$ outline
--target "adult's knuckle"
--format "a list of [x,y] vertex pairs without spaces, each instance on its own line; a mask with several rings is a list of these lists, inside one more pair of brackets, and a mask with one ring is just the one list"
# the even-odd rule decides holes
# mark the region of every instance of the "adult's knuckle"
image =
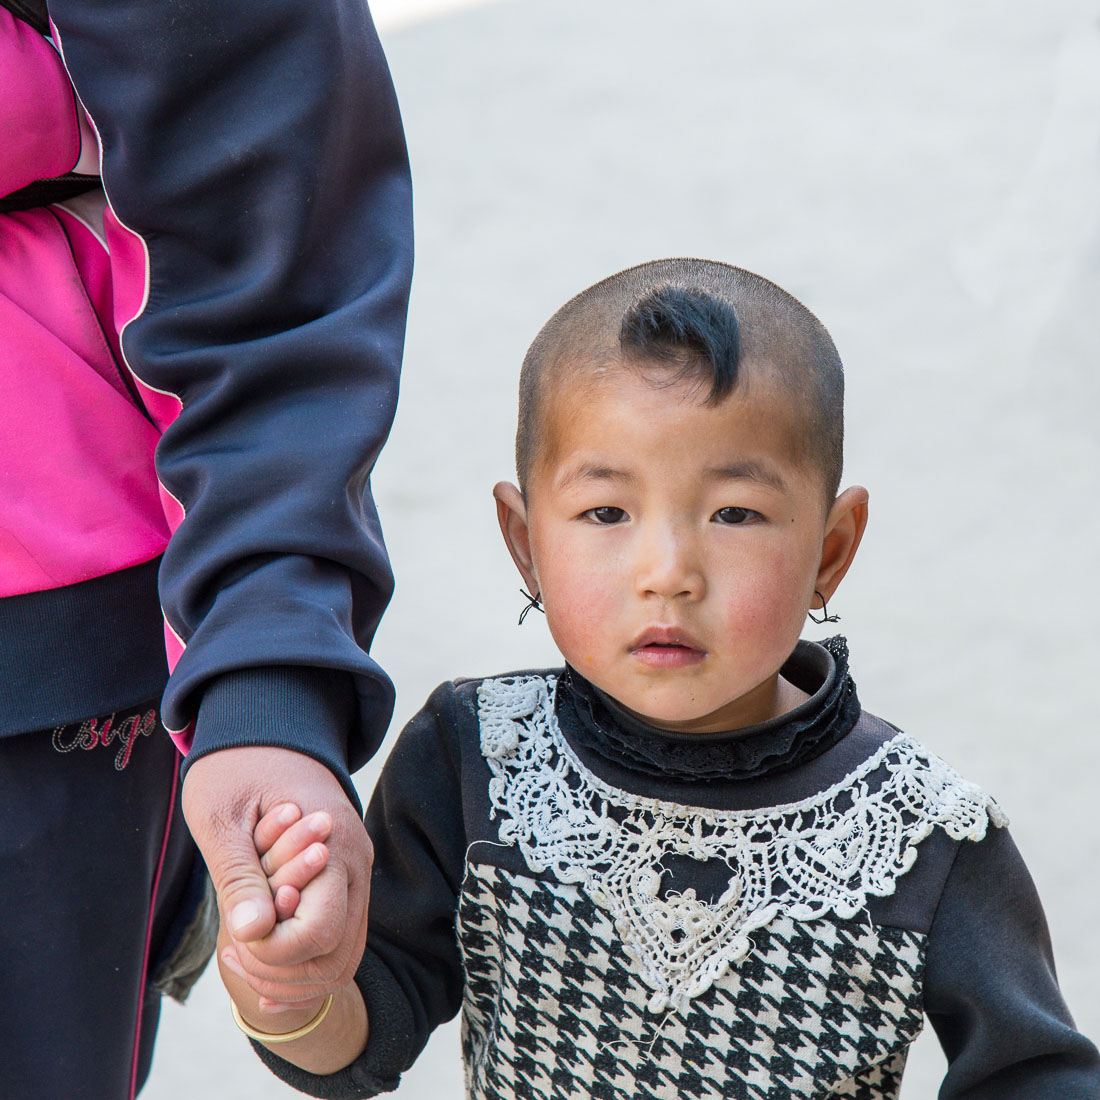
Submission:
[[341,930],[331,923],[327,922],[309,928],[305,933],[303,939],[310,952],[313,959],[319,961],[325,959],[336,951],[341,946],[342,940]]
[[254,887],[256,878],[256,865],[250,862],[244,854],[234,852],[223,856],[209,868],[219,898],[232,896],[241,891]]
[[309,971],[312,978],[317,984],[330,989],[335,989],[347,983],[353,976],[356,968],[354,964],[349,967],[348,960],[336,953],[314,960],[309,965]]

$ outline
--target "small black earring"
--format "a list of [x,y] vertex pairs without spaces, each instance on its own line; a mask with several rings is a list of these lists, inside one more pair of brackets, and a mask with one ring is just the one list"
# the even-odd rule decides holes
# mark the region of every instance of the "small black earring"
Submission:
[[808,610],[807,614],[811,621],[818,625],[838,622],[840,617],[835,614],[828,614],[827,605],[824,597],[819,591],[815,590],[815,595],[822,601],[822,613],[820,617],[814,615],[812,609]]
[[526,617],[532,610],[536,610],[543,614],[544,612],[540,602],[540,593],[536,593],[533,597],[521,587],[521,594],[527,598],[528,602],[519,615],[518,625],[522,625]]

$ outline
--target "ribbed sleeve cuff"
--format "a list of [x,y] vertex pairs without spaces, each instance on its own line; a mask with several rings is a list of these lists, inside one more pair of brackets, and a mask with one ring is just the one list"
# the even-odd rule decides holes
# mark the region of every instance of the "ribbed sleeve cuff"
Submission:
[[217,677],[206,687],[197,713],[193,743],[183,765],[183,771],[203,755],[226,748],[262,746],[284,748],[302,753],[326,765],[341,783],[353,805],[361,812],[362,808],[348,771],[347,758],[348,730],[358,711],[352,677],[348,673],[337,670],[287,666],[235,670]]

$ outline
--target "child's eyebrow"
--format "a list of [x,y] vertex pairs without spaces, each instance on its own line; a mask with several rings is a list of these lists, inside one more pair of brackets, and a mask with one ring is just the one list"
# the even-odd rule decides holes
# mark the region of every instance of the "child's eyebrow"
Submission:
[[704,473],[705,479],[714,481],[737,480],[751,480],[767,485],[781,492],[787,491],[786,483],[778,471],[764,464],[750,460],[741,460],[719,467],[709,468]]
[[558,480],[557,485],[558,489],[565,489],[582,482],[599,481],[605,481],[614,482],[628,486],[636,484],[638,479],[633,473],[593,463],[586,462],[566,471]]
[[[783,492],[787,490],[787,485],[780,473],[768,465],[749,459],[735,461],[726,465],[706,469],[702,475],[706,481],[729,481],[746,480],[755,481]],[[586,462],[564,472],[557,481],[557,489],[566,489],[580,483],[598,481],[618,483],[627,486],[636,485],[639,479],[634,473],[594,463]]]

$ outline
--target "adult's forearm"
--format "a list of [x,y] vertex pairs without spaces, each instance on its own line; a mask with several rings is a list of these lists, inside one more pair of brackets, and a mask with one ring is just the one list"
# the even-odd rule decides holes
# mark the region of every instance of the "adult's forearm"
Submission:
[[[336,670],[353,682],[357,715],[341,729],[320,733],[295,719],[312,704],[315,684],[296,684],[269,695],[266,706],[282,708],[268,729],[297,730],[275,743],[358,766],[375,748],[389,719],[393,688],[366,652],[391,590],[391,576],[369,488],[369,473],[389,430],[396,400],[412,254],[410,185],[403,135],[388,69],[362,0],[248,0],[228,6],[209,0],[156,0],[136,5],[120,0],[59,0],[50,6],[70,75],[101,136],[113,258],[139,276],[139,285],[119,280],[116,304],[124,354],[150,416],[164,432],[156,459],[172,536],[160,576],[172,674],[163,712],[167,726],[184,734],[209,686],[243,671],[285,668]],[[213,722],[206,745],[236,744]]]

